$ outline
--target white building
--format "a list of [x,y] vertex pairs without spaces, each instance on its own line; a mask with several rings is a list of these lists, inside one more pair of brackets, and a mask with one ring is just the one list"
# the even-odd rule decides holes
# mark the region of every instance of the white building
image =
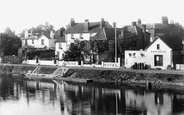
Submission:
[[125,53],[125,66],[126,68],[130,68],[136,63],[143,63],[149,65],[150,65],[151,68],[156,68],[167,69],[168,65],[172,66],[172,58],[173,56],[171,47],[170,47],[159,37],[157,37],[145,50],[135,51],[136,50],[132,51],[126,50]]
[[60,38],[63,40],[57,40],[55,46],[55,48],[56,46],[55,51],[56,49],[55,54],[59,56],[59,59],[62,59],[63,57],[63,52],[67,50],[68,50],[69,47],[71,43],[73,43],[75,39],[79,39],[81,41],[86,40],[90,40],[91,37],[95,36],[100,29],[104,27],[107,28],[112,28],[112,26],[106,21],[102,18],[101,21],[97,22],[89,22],[88,18],[87,20],[86,18],[85,22],[81,23],[76,23],[73,18],[72,18],[69,24],[68,26],[67,24],[67,28],[65,32],[64,33],[64,37]]
[[39,36],[36,35],[32,36],[33,35],[29,36],[28,37],[28,33],[29,32],[25,31],[25,36],[22,40],[22,47],[26,46],[25,45],[35,48],[40,49],[45,48],[49,48],[54,49],[55,47],[55,43],[56,39],[54,39],[52,30],[50,33],[47,31],[43,31],[41,35]]
[[64,38],[64,36],[62,37],[55,42],[55,55],[57,55],[59,59],[62,59],[64,55],[64,53],[67,49],[65,48],[67,48],[67,44]]

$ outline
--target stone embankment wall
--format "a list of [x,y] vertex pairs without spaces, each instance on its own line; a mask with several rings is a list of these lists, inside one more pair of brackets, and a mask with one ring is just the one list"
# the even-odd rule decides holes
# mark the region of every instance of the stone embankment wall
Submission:
[[15,65],[7,64],[9,65],[3,64],[1,64],[0,67],[0,73],[9,74],[26,74],[29,70],[33,71],[36,67],[37,66],[28,66],[30,65],[26,66],[22,65],[23,66],[19,65]]
[[[30,65],[17,65],[5,64],[3,65],[4,64],[0,65],[0,73],[11,74],[26,74],[26,73],[34,71],[37,66],[33,65],[32,66]],[[35,72],[35,73],[40,74],[52,74],[57,68],[58,67],[54,67],[44,66],[45,67],[40,67],[40,69],[37,69]]]
[[[91,79],[98,82],[113,83],[121,84],[136,85],[146,85],[147,83],[151,83],[152,85],[159,86],[180,86],[184,86],[184,76],[179,74],[173,74],[155,73],[146,73],[125,71],[107,70],[103,70],[85,69],[70,69],[65,75],[65,77],[70,77],[87,79]],[[9,64],[9,65],[6,64],[2,65],[4,64],[0,65],[0,73],[11,74],[24,74],[31,70],[32,72],[36,67],[37,66],[23,65],[13,65]],[[48,65],[46,69],[42,69],[41,73],[49,74],[51,71],[56,70],[52,68],[54,67],[49,66]]]
[[75,73],[75,78],[80,78],[91,79],[98,82],[104,82],[122,84],[126,84],[136,86],[134,85],[145,86],[149,84],[147,83],[151,83],[153,87],[154,86],[165,87],[170,88],[168,87],[173,88],[176,86],[184,86],[184,76],[179,74],[174,74],[156,73],[146,73],[125,71],[107,70],[99,70],[79,69],[70,69],[66,75],[71,75]]

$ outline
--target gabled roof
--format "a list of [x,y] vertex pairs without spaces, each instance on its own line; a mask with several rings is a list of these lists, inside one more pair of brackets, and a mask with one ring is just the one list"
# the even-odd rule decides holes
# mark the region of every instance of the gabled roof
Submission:
[[173,50],[181,50],[182,48],[182,40],[178,37],[159,37],[157,36],[155,40],[149,44],[146,48],[147,49],[158,39],[160,39],[169,47]]
[[[67,29],[65,33],[68,34],[66,33],[93,33],[97,32],[101,29],[100,26],[100,22],[89,22],[89,29],[88,30],[90,31],[86,32],[85,32],[84,28],[84,24],[86,23],[75,23],[75,25]],[[108,28],[110,27],[110,25],[106,20],[105,22],[105,27]]]
[[[143,29],[140,27],[136,25],[137,26],[127,25],[123,27],[123,29],[126,33],[126,37],[127,36],[133,35],[132,34],[136,35],[143,34]],[[147,32],[145,33],[150,35],[150,33]],[[131,35],[129,35],[129,34],[130,34]]]
[[[93,39],[100,40],[113,40],[115,37],[115,29],[113,28],[104,28],[100,29],[98,33],[93,37]],[[120,35],[122,30],[123,30],[123,34],[126,36],[129,36],[141,34],[143,33],[141,28],[140,28],[137,26],[126,26],[122,28],[116,28],[116,32],[117,36]],[[145,32],[148,34],[149,34],[151,33]]]

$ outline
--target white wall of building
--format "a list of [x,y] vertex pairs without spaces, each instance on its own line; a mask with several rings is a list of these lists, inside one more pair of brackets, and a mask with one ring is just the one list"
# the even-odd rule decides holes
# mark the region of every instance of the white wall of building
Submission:
[[[128,51],[130,50],[125,51],[125,67],[127,68],[131,68],[131,66],[132,66],[136,63],[143,63],[151,66],[151,68],[157,68],[166,69],[168,65],[172,65],[172,49],[165,44],[159,37],[158,39],[151,44],[146,50],[142,51],[143,50],[137,51]],[[163,62],[162,66],[156,66],[154,61],[158,59],[154,56],[162,56],[163,58],[162,64]],[[158,47],[159,44],[159,49]]]
[[[42,35],[43,36],[40,36],[37,43],[38,43],[38,47],[41,46],[45,46],[49,47],[49,40],[46,36]],[[44,42],[44,44],[42,44],[42,39]]]
[[36,35],[35,37],[31,39],[29,38],[22,39],[22,47],[26,45],[26,39],[27,41],[27,45],[31,46],[35,46],[39,44],[38,43],[37,40],[38,42]]
[[132,50],[134,51],[130,50],[132,51],[125,51],[125,67],[128,68],[132,68],[130,67],[136,63],[147,63],[148,61],[146,58],[146,51],[140,51]]
[[49,39],[49,46],[50,48],[54,48],[55,47],[55,43],[56,39]]
[[[76,38],[82,41],[85,40],[89,40],[91,36],[92,37],[96,35],[96,33],[73,33],[75,34],[67,34],[65,36],[67,43],[67,48],[69,48],[69,45],[74,42],[74,39],[73,39],[72,39],[72,35],[73,35],[73,38],[75,38],[76,40]],[[81,36],[83,39],[80,39]]]
[[[164,43],[161,39],[157,39],[147,50],[146,53],[147,51],[147,59],[149,63],[147,63],[151,65],[151,67],[155,68],[159,68],[166,69],[168,65],[172,65],[172,49]],[[162,55],[163,57],[163,66],[161,67],[159,66],[155,66],[154,63],[154,56],[157,55]],[[157,49],[157,45],[160,44],[160,49]]]
[[55,55],[58,55],[60,60],[61,58],[62,60],[64,52],[67,50],[66,42],[56,42],[55,45]]

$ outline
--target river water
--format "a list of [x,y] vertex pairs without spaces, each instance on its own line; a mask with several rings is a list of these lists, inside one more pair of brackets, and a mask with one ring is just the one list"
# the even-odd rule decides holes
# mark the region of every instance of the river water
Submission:
[[95,83],[85,84],[73,83],[50,81],[46,80],[42,81],[38,80],[28,80],[5,75],[0,75],[0,115],[184,115],[184,93],[180,92],[162,91],[154,91],[136,87],[132,88],[123,86],[115,86],[108,84],[93,84]]

